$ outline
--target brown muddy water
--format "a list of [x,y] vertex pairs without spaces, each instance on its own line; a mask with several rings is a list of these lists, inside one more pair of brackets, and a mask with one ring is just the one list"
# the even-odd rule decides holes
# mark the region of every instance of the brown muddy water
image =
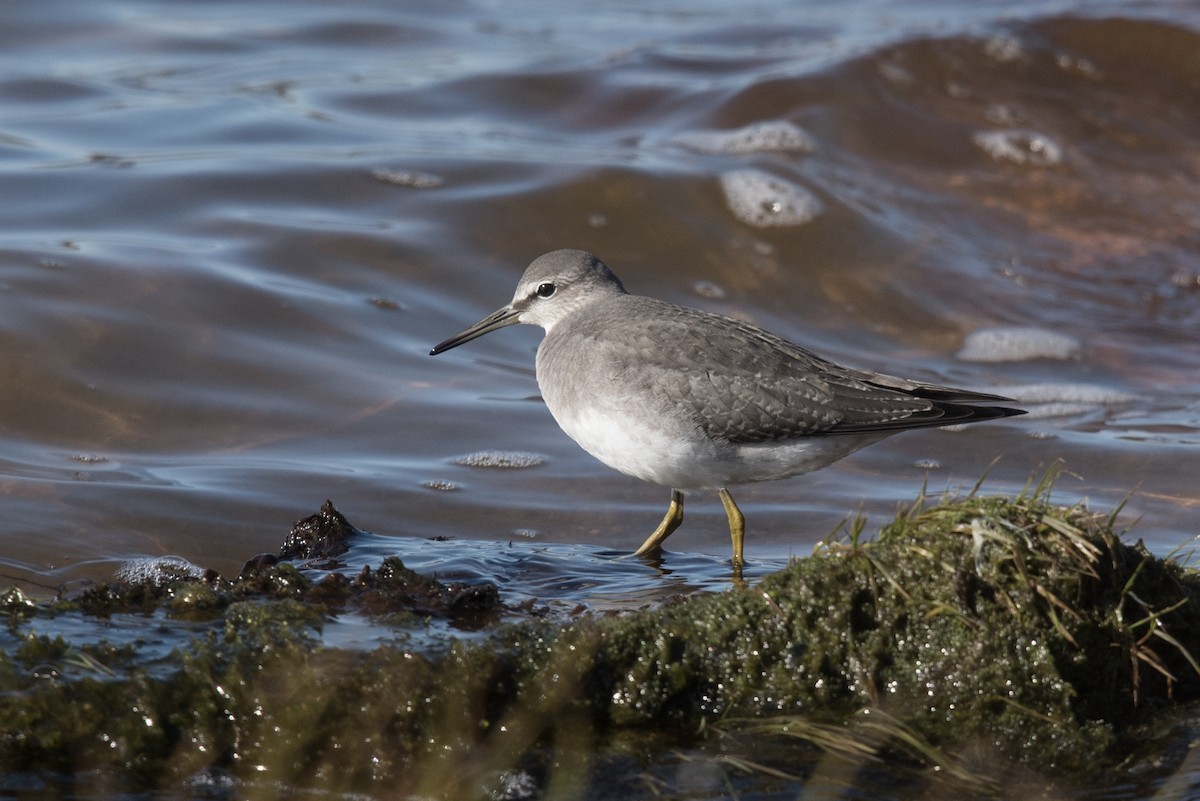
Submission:
[[969,488],[986,472],[986,491],[1009,494],[1058,461],[1066,467],[1055,500],[1124,507],[1134,535],[1164,555],[1200,532],[1200,5],[1183,2],[710,2],[593,3],[511,2],[47,2],[6,6],[0,28],[0,580],[42,597],[108,578],[127,560],[170,555],[231,574],[253,553],[276,550],[291,524],[327,499],[415,566],[565,603],[624,609],[728,581],[728,532],[716,497],[694,499],[660,574],[617,557],[638,546],[664,511],[668,494],[599,465],[558,430],[540,401],[532,370],[538,331],[512,328],[433,360],[428,348],[507,301],[524,266],[542,252],[570,246],[597,252],[633,291],[746,318],[845,364],[1009,395],[1031,410],[1023,419],[895,437],[812,476],[742,488],[750,578],[781,566],[860,511],[876,526],[919,493]]

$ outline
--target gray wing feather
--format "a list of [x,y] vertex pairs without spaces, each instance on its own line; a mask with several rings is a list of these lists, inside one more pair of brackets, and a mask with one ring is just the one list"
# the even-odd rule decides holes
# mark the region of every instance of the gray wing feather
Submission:
[[1007,398],[937,386],[841,367],[760,328],[734,319],[628,294],[618,299],[629,313],[601,316],[612,324],[581,333],[593,340],[591,353],[608,363],[610,379],[624,383],[634,396],[654,395],[674,415],[686,417],[710,436],[738,443],[752,443],[826,434],[878,432],[948,424],[1020,414],[1017,410],[988,405]]

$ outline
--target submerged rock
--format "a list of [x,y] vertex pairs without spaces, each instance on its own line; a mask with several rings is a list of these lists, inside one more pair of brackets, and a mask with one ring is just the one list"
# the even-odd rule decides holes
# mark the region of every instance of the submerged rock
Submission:
[[[138,664],[131,651],[32,636],[12,653],[0,654],[0,764],[34,772],[110,771],[129,789],[185,784],[199,774],[342,793],[402,788],[409,797],[466,798],[494,795],[496,781],[519,775],[580,797],[623,797],[608,766],[629,750],[644,753],[696,746],[714,725],[745,739],[748,760],[797,740],[843,756],[897,754],[984,787],[1011,763],[1068,776],[1093,777],[1121,761],[1164,707],[1200,696],[1198,577],[1193,571],[1120,541],[1109,518],[1052,506],[1040,494],[1012,499],[971,497],[926,508],[918,503],[870,541],[831,542],[756,586],[691,598],[643,612],[556,622],[527,620],[420,650],[396,643],[367,651],[320,647],[311,635],[330,611],[350,607],[369,613],[403,607],[424,614],[488,615],[499,605],[496,588],[452,587],[418,575],[393,559],[351,578],[332,573],[317,583],[283,563],[226,586],[212,585],[188,602],[217,610],[217,626],[154,666]],[[31,613],[19,598],[0,609],[19,630]],[[993,770],[954,767],[989,753]],[[134,596],[139,602],[172,588],[146,587]]]
[[[212,570],[121,570],[112,582],[94,586],[74,596],[55,600],[52,605],[55,614],[77,613],[105,620],[123,614],[151,615],[161,611],[170,619],[200,622],[218,620],[233,604],[244,601],[266,603],[284,600],[299,602],[318,612],[312,621],[318,628],[323,614],[357,613],[373,618],[435,618],[448,620],[457,628],[470,630],[495,622],[504,610],[496,585],[488,583],[441,582],[409,570],[398,557],[387,558],[374,570],[367,566],[351,579],[334,570],[342,564],[332,558],[348,552],[354,539],[365,536],[326,500],[319,512],[295,522],[278,555],[262,553],[248,560],[237,578],[229,581]],[[36,614],[36,606],[15,589],[0,595],[0,615],[16,620]]]

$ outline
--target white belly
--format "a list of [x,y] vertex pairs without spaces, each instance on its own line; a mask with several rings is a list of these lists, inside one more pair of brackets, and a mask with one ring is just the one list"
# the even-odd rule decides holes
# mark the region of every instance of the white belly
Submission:
[[735,484],[778,479],[799,475],[824,467],[865,446],[884,438],[886,434],[807,437],[766,443],[738,444],[714,442],[697,431],[673,431],[669,425],[658,425],[596,408],[580,413],[566,414],[550,405],[551,412],[562,429],[587,452],[610,467],[635,478],[680,490],[716,489]]
[[724,459],[708,441],[671,434],[659,427],[641,424],[624,416],[616,416],[595,410],[581,414],[562,416],[550,408],[562,429],[588,453],[615,470],[642,480],[677,489],[699,489],[723,486],[720,467]]

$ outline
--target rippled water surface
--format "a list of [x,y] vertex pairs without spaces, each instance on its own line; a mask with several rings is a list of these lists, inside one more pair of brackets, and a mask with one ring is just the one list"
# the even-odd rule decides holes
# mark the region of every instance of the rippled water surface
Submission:
[[[49,588],[104,576],[130,556],[174,554],[229,572],[251,553],[275,549],[290,523],[329,497],[360,526],[388,536],[635,548],[664,509],[667,492],[614,473],[581,452],[548,417],[531,374],[538,331],[514,328],[432,360],[428,348],[507,300],[526,262],[558,246],[597,251],[633,290],[754,320],[833,358],[859,366],[1006,393],[1031,406],[1029,417],[958,431],[902,435],[813,476],[741,489],[753,560],[801,554],[851,512],[882,518],[926,484],[935,491],[972,484],[991,467],[988,488],[1007,492],[1062,459],[1061,498],[1111,506],[1136,490],[1127,510],[1153,548],[1165,552],[1197,532],[1196,445],[1200,438],[1200,161],[1200,12],[1189,3],[966,7],[955,4],[755,4],[733,14],[722,4],[385,4],[50,2],[9,8],[0,29],[0,192],[0,487],[4,502],[3,571],[8,580]],[[729,547],[718,502],[696,498],[673,550],[723,555]],[[533,467],[502,469],[460,463],[478,450],[536,454]]]
[[[663,510],[667,492],[615,474],[582,452],[553,425],[531,376],[536,330],[511,329],[434,360],[427,348],[507,300],[524,265],[541,252],[568,245],[597,251],[634,290],[755,320],[822,353],[854,365],[1007,393],[1031,405],[1030,417],[966,430],[902,435],[813,476],[742,489],[753,558],[803,553],[850,512],[884,515],[926,483],[935,490],[972,484],[998,456],[988,486],[1007,492],[1058,459],[1074,474],[1060,482],[1061,496],[1109,506],[1137,490],[1128,507],[1142,537],[1164,551],[1195,534],[1198,409],[1200,41],[1194,5],[1139,3],[1009,7],[1005,14],[953,4],[758,4],[733,14],[720,4],[344,4],[52,2],[9,8],[0,29],[0,143],[4,168],[0,236],[0,480],[6,577],[47,587],[107,575],[121,559],[171,553],[229,571],[249,553],[274,549],[290,523],[330,496],[358,525],[389,536],[635,547]],[[719,503],[697,499],[674,549],[723,555],[727,547]],[[481,450],[533,452],[537,463],[521,470],[481,467],[455,461]]]
[[[507,301],[525,264],[544,251],[571,246],[596,251],[634,291],[749,319],[846,364],[1011,395],[1032,411],[1018,420],[901,435],[814,475],[740,489],[751,562],[771,570],[861,510],[876,524],[921,490],[968,488],[987,472],[986,490],[1009,493],[1060,460],[1059,498],[1107,508],[1123,501],[1135,534],[1163,554],[1197,534],[1200,500],[1200,6],[1191,3],[713,2],[592,3],[506,2],[45,2],[8,6],[0,23],[0,574],[41,595],[107,577],[128,558],[173,554],[228,574],[253,553],[275,550],[292,522],[331,498],[356,525],[393,540],[409,561],[547,597],[599,570],[616,607],[658,599],[654,571],[603,572],[597,562],[635,549],[664,512],[668,494],[599,465],[558,430],[540,400],[532,369],[538,331],[511,328],[432,360],[428,348]],[[696,497],[665,565],[684,588],[711,587],[727,576],[728,536],[719,502]],[[483,452],[533,456],[519,465],[464,457]]]

